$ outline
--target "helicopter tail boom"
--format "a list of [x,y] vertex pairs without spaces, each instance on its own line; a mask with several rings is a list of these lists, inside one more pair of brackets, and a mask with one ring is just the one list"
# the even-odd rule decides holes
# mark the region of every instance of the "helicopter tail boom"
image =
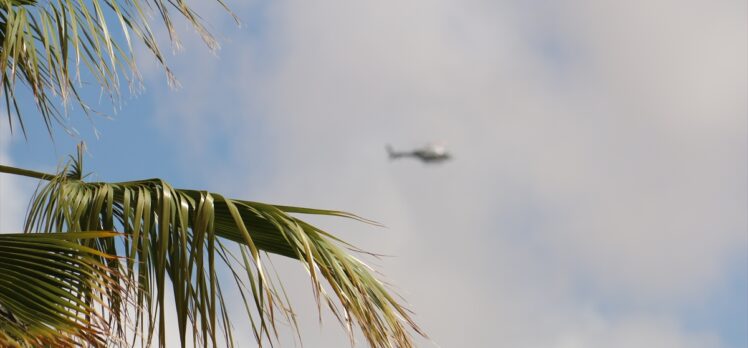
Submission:
[[409,155],[408,153],[400,152],[395,151],[390,145],[386,145],[386,150],[388,154],[390,159],[393,160],[398,158],[405,157]]

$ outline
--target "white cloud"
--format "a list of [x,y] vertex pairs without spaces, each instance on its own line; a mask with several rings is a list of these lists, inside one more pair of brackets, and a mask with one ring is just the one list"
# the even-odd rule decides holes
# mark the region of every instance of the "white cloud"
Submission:
[[[0,173],[0,233],[17,233],[22,231],[25,214],[30,194],[33,190],[32,182],[24,182],[24,179],[10,174]],[[11,142],[13,137],[19,137],[19,134],[10,135],[8,131],[7,124],[3,124],[0,128],[0,164],[8,166],[13,166],[13,162],[9,152]]]
[[581,318],[581,324],[576,324],[576,328],[569,332],[563,333],[552,343],[543,346],[543,347],[566,348],[583,348],[606,347],[615,348],[634,347],[679,348],[716,347],[720,344],[718,338],[712,335],[696,334],[687,333],[677,328],[675,324],[667,320],[652,318],[628,318],[618,323],[610,323],[598,317],[590,316]]
[[[574,1],[526,3],[474,1],[283,1],[270,4],[264,46],[236,46],[222,63],[200,58],[201,75],[184,75],[185,95],[163,99],[163,111],[179,104],[181,124],[166,134],[210,134],[211,127],[230,131],[232,153],[221,177],[224,185],[274,202],[348,209],[385,222],[390,228],[384,231],[324,220],[335,231],[361,232],[344,236],[367,248],[399,256],[382,262],[382,270],[402,289],[430,333],[441,346],[493,346],[497,339],[509,346],[546,347],[646,346],[651,347],[713,347],[720,344],[711,334],[680,329],[677,308],[704,298],[724,281],[730,260],[746,252],[746,96],[746,59],[745,4],[740,2],[580,2]],[[431,168],[408,162],[386,163],[383,147],[386,142],[403,148],[432,140],[445,140],[457,154],[454,162]],[[261,161],[265,167],[253,167],[265,181],[245,182],[228,168],[246,168],[246,161]],[[215,100],[232,102],[231,112],[208,113]],[[597,301],[625,304],[617,313],[596,309]],[[259,127],[267,134],[261,139],[236,136]],[[594,299],[579,299],[579,289],[595,294]],[[337,338],[312,337],[310,346]],[[241,118],[241,110],[252,110],[252,117]]]
[[[735,243],[744,240],[746,201],[739,188],[745,187],[745,80],[746,72],[742,20],[733,7],[685,6],[674,2],[658,4],[668,17],[649,17],[649,2],[587,6],[574,3],[556,5],[569,11],[558,13],[560,37],[582,47],[580,61],[591,65],[573,68],[575,78],[559,82],[541,73],[547,69],[537,51],[522,42],[517,18],[533,18],[511,7],[477,2],[354,3],[333,1],[310,4],[287,2],[278,6],[275,33],[282,56],[269,76],[250,91],[264,95],[269,120],[277,125],[281,158],[279,181],[286,187],[296,182],[307,187],[310,175],[324,182],[332,166],[347,179],[364,178],[376,161],[355,159],[388,141],[410,142],[414,139],[447,138],[458,152],[457,169],[448,169],[454,177],[445,185],[446,174],[421,173],[433,185],[452,187],[445,197],[494,204],[502,199],[490,197],[505,186],[495,178],[509,175],[530,189],[541,209],[553,215],[540,236],[551,250],[571,258],[604,284],[660,299],[711,283]],[[435,212],[439,205],[422,193],[418,205]],[[475,225],[486,226],[493,214],[485,213]],[[300,181],[294,169],[302,164],[308,171]],[[328,193],[331,182],[313,195]],[[360,171],[346,166],[364,166]]]

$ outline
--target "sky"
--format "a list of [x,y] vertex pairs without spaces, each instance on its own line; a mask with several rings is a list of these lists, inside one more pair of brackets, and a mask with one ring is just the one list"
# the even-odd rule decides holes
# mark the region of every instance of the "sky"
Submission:
[[[553,348],[634,347],[739,348],[748,345],[748,10],[745,1],[548,1],[420,0],[340,1],[228,1],[243,21],[238,28],[218,6],[199,5],[223,47],[213,54],[182,24],[183,49],[168,58],[182,88],[169,89],[162,70],[139,48],[145,93],[127,98],[111,119],[70,116],[81,135],[76,139],[59,131],[52,142],[41,125],[31,130],[27,141],[0,122],[0,162],[51,172],[82,138],[89,144],[86,166],[98,180],[112,181],[162,177],[179,187],[207,189],[233,197],[283,204],[347,210],[385,224],[386,229],[338,219],[310,219],[325,229],[365,249],[392,256],[370,261],[405,299],[431,340],[419,339],[417,346]],[[305,274],[299,265],[279,259],[277,265],[297,307],[305,347],[347,347],[349,341],[328,315],[320,328]],[[0,175],[0,228],[5,231],[17,229],[34,182]],[[456,158],[439,166],[386,158],[385,145],[407,150],[431,142],[446,143]],[[240,331],[245,346],[254,344],[248,331]],[[282,346],[295,346],[289,330]]]

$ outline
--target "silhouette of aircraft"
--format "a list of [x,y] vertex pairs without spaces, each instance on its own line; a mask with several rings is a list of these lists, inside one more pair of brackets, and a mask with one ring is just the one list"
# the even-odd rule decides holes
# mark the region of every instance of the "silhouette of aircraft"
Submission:
[[424,147],[416,149],[412,151],[406,151],[402,152],[396,151],[389,145],[385,146],[390,159],[394,160],[395,159],[411,157],[418,159],[425,163],[438,163],[443,162],[452,158],[451,154],[447,150],[443,145],[430,144]]

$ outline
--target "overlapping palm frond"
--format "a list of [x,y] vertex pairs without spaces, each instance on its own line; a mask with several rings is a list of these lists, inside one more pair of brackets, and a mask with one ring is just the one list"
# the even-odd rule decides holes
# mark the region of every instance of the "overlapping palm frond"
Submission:
[[110,327],[109,315],[112,309],[118,310],[124,295],[123,283],[116,269],[109,268],[102,260],[109,260],[113,258],[78,242],[96,239],[102,241],[112,240],[116,233],[100,231],[96,232],[37,234],[0,234],[0,347],[62,347],[86,345],[93,346],[103,346],[119,337],[116,328]]
[[[119,93],[121,75],[132,83],[139,79],[133,56],[133,39],[143,42],[165,69],[170,82],[176,81],[167,66],[154,34],[152,15],[157,15],[164,24],[173,43],[179,44],[172,16],[175,12],[186,19],[200,34],[211,49],[215,49],[217,44],[198,16],[184,0],[0,0],[0,80],[9,122],[12,128],[14,114],[21,129],[26,132],[18,102],[19,95],[16,89],[18,80],[29,88],[39,112],[49,131],[55,122],[66,125],[64,107],[61,111],[53,99],[58,98],[65,103],[71,99],[86,113],[92,111],[78,92],[78,87],[82,85],[80,65],[84,65],[88,73],[116,103]],[[214,0],[225,8],[223,0]]]
[[[68,171],[51,179],[48,185],[39,190],[31,205],[25,229],[29,232],[119,231],[127,236],[122,244],[103,239],[86,245],[104,254],[117,255],[126,260],[118,266],[131,286],[126,289],[136,305],[116,319],[125,322],[129,315],[136,336],[146,345],[155,340],[159,346],[166,346],[167,304],[165,299],[169,291],[176,302],[177,323],[182,344],[191,342],[199,346],[233,346],[231,317],[224,294],[227,284],[219,281],[219,272],[227,273],[238,290],[257,341],[273,343],[277,337],[276,322],[284,316],[295,328],[295,319],[282,291],[278,290],[270,276],[266,261],[270,253],[299,260],[308,271],[319,308],[324,302],[350,333],[358,326],[371,347],[413,347],[410,330],[422,333],[409,314],[375,276],[368,266],[350,254],[349,246],[332,235],[289,214],[294,213],[326,215],[361,219],[344,212],[281,206],[227,198],[219,194],[204,191],[176,189],[160,178],[119,183],[85,182],[81,180],[80,163],[75,162]],[[233,325],[240,329],[245,325]]]

